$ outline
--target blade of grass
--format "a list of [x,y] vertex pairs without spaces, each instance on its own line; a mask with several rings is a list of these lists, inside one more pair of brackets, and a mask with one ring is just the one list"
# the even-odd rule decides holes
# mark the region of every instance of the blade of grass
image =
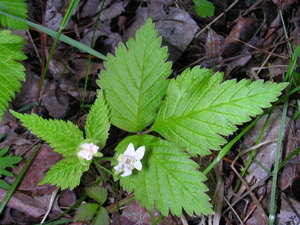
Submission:
[[281,170],[285,165],[293,156],[297,155],[300,151],[300,147],[299,147],[296,149],[287,156],[284,160],[279,166],[279,170]]
[[4,197],[2,202],[0,204],[0,214],[2,214],[3,210],[12,196],[21,180],[23,177],[25,173],[29,167],[34,158],[37,153],[40,146],[40,144],[38,144],[32,153],[29,158],[26,162],[20,173],[17,175],[16,179],[13,183],[8,191]]
[[33,108],[39,105],[37,104],[39,103],[33,102],[30,103],[23,106],[16,111],[20,112],[24,112]]
[[[86,52],[90,54],[103,60],[106,60],[106,56],[83,44],[65,35],[61,34],[59,38],[59,40],[68,44],[76,48]],[[31,27],[36,29],[54,38],[58,37],[57,36],[57,32],[50,29],[44,26],[28,21],[18,17],[12,15],[2,11],[0,11],[0,14],[3,15],[10,16],[8,17],[14,18],[25,23]]]
[[300,86],[299,86],[295,88],[288,93],[288,97],[289,96],[300,90]]
[[67,224],[74,221],[70,220],[71,219],[61,219],[59,220],[54,221],[46,224],[49,225],[56,225],[63,224]]
[[[262,138],[264,132],[267,126],[272,113],[274,108],[274,105],[271,109],[270,113],[269,113],[267,118],[264,124],[254,145],[258,145],[260,142]],[[241,178],[242,176],[243,178],[246,173],[252,162],[256,152],[256,150],[250,152],[250,155],[244,167],[241,171],[240,176],[241,174]],[[237,191],[241,183],[241,180],[238,180],[235,186],[234,191],[234,192],[238,192]]]
[[[88,81],[88,76],[90,72],[91,56],[91,54],[89,54],[88,58],[88,62],[86,70],[86,74],[84,87],[84,91],[83,93],[81,105],[84,105],[85,101],[87,85]],[[95,25],[93,31],[92,39],[91,40],[90,47],[93,48],[94,46],[95,36],[98,25],[99,20],[103,10],[104,5],[106,1],[104,1],[106,0],[102,1],[101,7],[96,19]]]
[[[293,74],[293,70],[295,67],[297,58],[297,54],[299,54],[300,50],[299,44],[296,48],[295,53],[293,56],[293,59],[291,64],[288,70],[287,74],[285,78],[286,78]],[[250,153],[250,157],[248,161],[246,162],[245,166],[241,172],[241,176],[243,177],[244,176],[252,161],[255,154],[255,151],[254,151]],[[268,123],[269,118],[270,120],[271,113],[270,113],[263,127],[255,144],[256,145],[260,142],[264,131]],[[293,90],[286,93],[288,93],[287,96],[289,96],[296,92],[300,89],[300,87],[297,87]],[[234,189],[235,193],[241,182],[239,179]],[[274,108],[277,104],[277,103],[273,105],[272,110],[272,112]],[[296,57],[295,55],[296,53]],[[285,80],[287,79],[283,79]],[[279,100],[278,102],[280,102]]]
[[[286,94],[284,97],[284,103],[281,122],[280,127],[276,151],[276,156],[274,164],[272,184],[271,194],[270,201],[270,205],[269,224],[272,225],[274,224],[276,218],[275,214],[276,210],[276,203],[275,205],[276,197],[276,193],[278,176],[279,168],[280,153],[282,144],[283,134],[285,122],[287,116],[287,112],[289,97],[290,96]],[[284,81],[289,81],[290,83],[288,87],[286,92],[289,93],[291,87],[292,75],[296,65],[298,56],[300,52],[300,45],[297,45],[297,46],[294,53],[292,57],[292,61],[286,74],[284,78]]]
[[46,63],[44,70],[40,79],[36,99],[37,102],[39,102],[40,95],[44,82],[46,74],[47,73],[50,62],[52,60],[54,51],[59,40],[60,34],[61,36],[62,31],[67,24],[70,18],[80,1],[81,0],[72,0],[62,21],[59,27],[59,29],[57,35],[53,44],[50,51],[49,56]]
[[295,121],[295,119],[296,121],[300,114],[300,100],[297,100],[297,107],[298,107],[295,113],[294,114],[292,119]]
[[283,135],[284,127],[286,119],[287,114],[288,100],[289,99],[287,95],[285,97],[284,104],[281,121],[276,150],[276,154],[275,159],[273,173],[272,185],[271,194],[270,206],[269,223],[270,225],[274,224],[275,220],[275,213],[276,209],[275,205],[277,184],[279,167],[279,162],[281,154],[281,150]]
[[161,215],[151,224],[153,225],[157,225],[164,217],[165,216]]
[[297,45],[294,52],[293,57],[292,55],[292,60],[287,72],[285,78],[284,76],[284,81],[285,81],[289,80],[296,66],[298,56],[300,52],[300,45]]

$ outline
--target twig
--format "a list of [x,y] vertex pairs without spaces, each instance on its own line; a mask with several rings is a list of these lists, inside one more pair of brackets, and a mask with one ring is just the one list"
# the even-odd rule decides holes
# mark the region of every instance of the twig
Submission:
[[118,205],[122,205],[122,203],[126,203],[125,202],[133,200],[134,194],[135,193],[131,193],[131,194],[127,196],[123,199],[122,199],[119,201],[118,202],[106,207],[107,210],[110,214],[113,213],[118,206]]
[[211,22],[198,32],[195,36],[196,37],[197,37],[207,29],[214,23],[218,20],[228,11],[235,5],[237,4],[239,0],[235,0],[227,9],[218,16]]
[[241,181],[246,188],[249,194],[257,206],[257,207],[261,212],[266,220],[267,222],[268,217],[265,212],[259,201],[253,193],[250,187],[249,187],[247,183],[235,168],[234,165],[237,160],[243,155],[266,144],[268,144],[276,141],[278,139],[274,140],[263,142],[257,145],[253,146],[250,148],[244,151],[239,153],[233,161],[230,167],[232,168],[232,169]]
[[[245,223],[252,214],[257,207],[255,204],[251,209],[250,211],[244,219],[243,222]],[[264,196],[262,194],[258,200],[260,203],[261,201],[262,200]]]

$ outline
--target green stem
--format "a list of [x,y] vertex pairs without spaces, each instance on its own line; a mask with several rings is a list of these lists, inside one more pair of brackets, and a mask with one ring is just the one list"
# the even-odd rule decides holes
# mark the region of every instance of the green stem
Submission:
[[112,157],[101,157],[99,158],[98,159],[98,160],[105,161],[112,161],[113,163],[113,161],[117,162],[118,161],[114,158]]
[[112,175],[114,175],[114,173],[109,170],[101,165],[95,161],[93,159],[93,162],[94,164],[108,173]]

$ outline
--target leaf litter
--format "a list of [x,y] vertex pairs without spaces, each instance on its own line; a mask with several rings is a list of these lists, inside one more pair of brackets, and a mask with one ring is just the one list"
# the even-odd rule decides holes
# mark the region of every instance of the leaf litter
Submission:
[[[285,1],[248,1],[236,3],[231,10],[225,10],[233,1],[228,1],[228,5],[215,2],[216,9],[214,18],[200,18],[194,11],[192,1],[163,1],[159,0],[151,1],[124,1],[106,1],[96,32],[94,48],[104,54],[113,53],[118,43],[131,37],[148,16],[153,19],[165,45],[169,48],[169,60],[176,62],[173,69],[178,72],[191,65],[200,65],[218,70],[225,71],[225,78],[249,78],[281,81],[289,65],[289,51],[278,9],[282,12],[293,48],[299,43],[300,15],[299,2],[293,0]],[[59,42],[46,78],[38,108],[31,108],[27,111],[37,112],[45,117],[78,120],[86,114],[86,110],[80,108],[83,92],[88,55]],[[49,185],[38,186],[37,184],[47,170],[60,158],[47,144],[43,144],[21,184],[9,203],[0,224],[40,222],[37,219],[46,213],[48,202],[41,199],[48,199],[54,187]],[[261,214],[243,186],[238,193],[233,194],[234,185],[238,179],[224,160],[218,167],[217,174],[208,178],[210,183],[215,177],[224,193],[213,199],[219,207],[218,214],[212,220],[214,225],[228,220],[233,224],[237,224],[241,221],[247,224],[263,224]],[[298,224],[300,208],[299,204],[300,198],[297,189],[300,178],[299,155],[295,155],[284,167],[280,179],[280,190],[283,194],[279,201],[281,205],[279,212],[278,224]],[[251,165],[245,178],[251,187],[259,183],[259,187],[252,191],[258,196],[262,196],[261,205],[268,211],[270,180],[263,180],[268,174],[265,169],[272,170],[276,143],[269,143],[256,150],[255,160]],[[13,146],[10,151],[25,158],[12,172],[17,174],[30,152],[30,146],[38,140],[28,133],[23,134],[25,130],[17,124],[15,118],[6,113],[0,125],[0,132],[2,136],[0,147]],[[97,14],[101,6],[100,1],[88,0],[82,2],[64,32],[85,44],[90,45]],[[40,65],[40,58],[33,49],[26,47],[26,54],[31,57],[25,62],[27,69],[27,81],[22,85],[22,89],[11,105],[16,109],[36,101],[36,91],[39,83]],[[43,16],[47,27],[57,30],[57,26],[68,6],[68,1],[47,1],[44,15],[41,12],[39,3],[30,4],[29,11],[33,21],[40,23]],[[126,206],[121,207],[119,212],[113,212],[111,219],[112,224],[118,224],[119,219],[126,224],[152,224],[149,215],[137,202],[132,201]],[[287,118],[282,159],[299,146],[300,118],[295,122]],[[86,103],[92,104],[97,88],[95,81],[97,75],[103,67],[103,61],[93,58],[87,89],[89,93]],[[83,187],[79,186],[76,190],[59,199],[49,216],[51,218],[73,203],[83,195]],[[271,121],[263,137],[263,142],[275,140],[278,135],[281,111],[277,108],[271,117]],[[158,223],[160,224],[195,224],[206,220],[196,215],[191,217],[181,218],[169,216]],[[259,122],[243,139],[246,149],[253,146],[259,134],[263,122]],[[47,36],[46,46],[41,46],[40,37],[36,31],[30,31],[34,41],[28,45],[35,45],[39,51],[50,50],[53,40]],[[98,176],[92,168],[82,179],[88,182]],[[236,146],[228,156],[228,160],[233,160],[243,148]],[[107,203],[107,207],[116,203],[114,189],[107,183],[112,194]],[[234,205],[231,210],[226,210],[238,194],[245,197]],[[110,137],[111,145],[121,134],[118,129],[114,128],[115,137]],[[198,36],[197,32],[213,21],[212,25]],[[121,190],[117,199],[126,198],[127,194]],[[289,107],[289,118],[293,115],[295,108]],[[214,21],[220,12],[224,12],[224,16]],[[24,216],[24,214],[29,216],[16,219],[13,215]],[[245,157],[238,163],[245,165]],[[291,99],[299,98],[298,92]],[[152,213],[155,217],[159,216],[156,211]],[[5,195],[5,190],[1,190],[1,196]],[[12,178],[6,181],[13,182]]]

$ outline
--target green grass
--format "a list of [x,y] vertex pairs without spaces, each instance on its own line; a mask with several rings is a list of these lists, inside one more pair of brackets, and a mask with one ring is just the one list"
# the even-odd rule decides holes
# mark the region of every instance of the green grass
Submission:
[[[275,223],[276,217],[276,198],[277,186],[278,174],[281,167],[280,167],[279,163],[281,156],[281,150],[283,138],[284,128],[287,115],[287,111],[289,100],[289,95],[285,94],[283,98],[284,103],[281,121],[277,144],[276,153],[276,157],[272,174],[273,177],[272,182],[272,186],[270,202],[270,206],[269,211],[270,209],[269,220],[269,224],[272,225]],[[284,81],[288,81],[291,83],[290,84],[287,88],[286,93],[289,93],[291,88],[293,78],[292,75],[297,63],[297,58],[300,52],[300,45],[298,45],[295,50],[292,59],[291,63],[285,76]]]
[[[103,60],[106,60],[106,56],[83,44],[75,40],[70,38],[65,35],[61,34],[59,38],[59,40],[68,44],[76,48],[86,52],[90,54]],[[56,38],[58,34],[59,33],[48,28],[38,24],[23,19],[19,17],[17,17],[2,11],[0,11],[0,14],[3,15],[10,16],[8,17],[14,18],[25,23],[29,26],[34,28],[52,37]]]

